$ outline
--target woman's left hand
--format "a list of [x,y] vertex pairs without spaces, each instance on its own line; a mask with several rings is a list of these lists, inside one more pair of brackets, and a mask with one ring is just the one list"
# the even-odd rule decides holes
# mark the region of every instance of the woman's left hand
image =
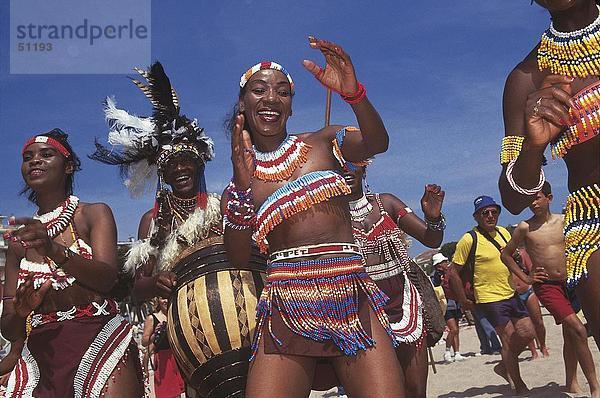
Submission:
[[11,239],[15,242],[19,242],[25,249],[35,249],[40,255],[50,257],[55,253],[54,243],[48,235],[46,227],[41,221],[31,218],[19,218],[10,220],[12,225],[24,225],[20,228],[12,231],[4,238]]
[[355,94],[358,90],[358,83],[352,62],[348,54],[338,45],[334,43],[309,36],[309,44],[311,48],[320,50],[325,57],[326,65],[322,68],[310,60],[304,60],[303,64],[306,69],[315,76],[315,78],[325,86],[342,95],[349,96]]
[[429,184],[425,186],[425,191],[421,200],[421,207],[425,217],[429,220],[438,220],[441,215],[441,210],[445,194],[445,193],[440,186],[433,184]]

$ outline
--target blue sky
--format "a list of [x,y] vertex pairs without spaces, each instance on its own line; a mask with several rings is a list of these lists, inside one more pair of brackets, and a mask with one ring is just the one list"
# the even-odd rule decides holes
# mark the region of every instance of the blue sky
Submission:
[[[481,193],[500,199],[497,187],[499,146],[503,132],[501,102],[504,80],[512,68],[532,49],[550,20],[546,11],[526,1],[478,0],[447,2],[247,1],[224,2],[208,1],[152,1],[151,58],[162,62],[180,96],[184,114],[197,119],[216,143],[216,159],[207,165],[206,174],[209,190],[220,192],[231,175],[229,145],[222,128],[222,121],[236,99],[239,77],[250,65],[268,58],[284,64],[296,82],[293,116],[288,125],[289,132],[314,131],[323,125],[325,91],[300,64],[306,57],[322,64],[322,56],[307,46],[308,34],[340,43],[351,56],[370,99],[380,113],[391,136],[389,151],[379,156],[369,170],[369,183],[374,191],[395,193],[421,215],[419,201],[426,183],[439,183],[446,191],[445,213],[448,225],[445,241],[457,240],[472,224],[472,200]],[[76,194],[84,201],[109,203],[116,217],[121,240],[136,234],[139,217],[153,204],[152,194],[133,200],[119,180],[116,169],[93,162],[84,156],[92,152],[94,136],[105,139],[107,131],[100,105],[106,95],[115,95],[119,106],[141,115],[150,114],[150,105],[124,75],[9,75],[9,2],[0,3],[0,132],[3,144],[0,149],[3,166],[0,214],[30,215],[35,208],[18,194],[22,184],[19,168],[21,145],[32,135],[58,126],[69,133],[74,147],[83,160],[83,170],[77,175]],[[545,172],[555,191],[554,211],[559,211],[567,196],[565,167],[562,161],[550,161]],[[332,110],[332,124],[356,124],[351,109],[335,95]],[[512,216],[504,211],[499,222],[505,226],[530,215]],[[410,255],[417,255],[424,247],[414,243]]]

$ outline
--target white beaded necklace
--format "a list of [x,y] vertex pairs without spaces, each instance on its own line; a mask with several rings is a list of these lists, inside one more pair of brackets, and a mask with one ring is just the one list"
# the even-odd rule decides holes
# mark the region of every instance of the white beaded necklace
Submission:
[[71,195],[60,205],[55,209],[49,212],[39,215],[36,213],[33,218],[40,221],[46,225],[48,235],[52,240],[65,230],[71,222],[79,202],[79,198],[73,195]]
[[356,222],[361,222],[365,220],[368,215],[373,209],[373,207],[366,197],[367,196],[363,193],[362,197],[357,200],[349,202],[350,211],[352,220]]

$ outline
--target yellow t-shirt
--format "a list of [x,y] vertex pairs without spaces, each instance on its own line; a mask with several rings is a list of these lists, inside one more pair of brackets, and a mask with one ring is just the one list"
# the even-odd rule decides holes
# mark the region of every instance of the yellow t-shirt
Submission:
[[[477,246],[475,254],[475,268],[473,281],[475,297],[477,303],[487,303],[501,301],[512,297],[515,293],[510,283],[510,270],[502,263],[499,250],[481,234],[475,229],[477,236]],[[469,233],[465,233],[457,244],[456,250],[452,260],[457,266],[462,266],[466,263],[473,240]],[[496,231],[491,231],[490,236],[504,248],[506,244]],[[510,239],[510,234],[505,228],[498,226],[497,228],[508,242]]]

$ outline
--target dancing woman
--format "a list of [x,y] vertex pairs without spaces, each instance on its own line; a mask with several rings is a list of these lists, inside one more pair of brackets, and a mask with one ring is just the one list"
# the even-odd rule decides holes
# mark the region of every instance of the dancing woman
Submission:
[[102,203],[84,203],[72,194],[74,173],[80,168],[80,162],[67,140],[67,134],[55,128],[50,132],[38,135],[27,141],[23,148],[21,173],[27,186],[23,191],[39,209],[34,217],[14,219],[13,224],[24,225],[7,236],[11,241],[7,255],[4,306],[2,317],[2,334],[12,341],[27,338],[20,358],[11,376],[7,396],[55,397],[60,396],[91,397],[139,397],[144,395],[138,354],[129,323],[118,313],[117,303],[108,295],[117,279],[116,226],[110,208]]
[[329,126],[313,133],[289,135],[285,124],[292,113],[293,81],[284,68],[273,62],[262,62],[249,69],[241,78],[237,114],[232,124],[232,150],[233,178],[222,197],[226,244],[230,261],[241,266],[248,261],[253,236],[260,250],[269,254],[267,283],[258,305],[258,320],[246,392],[249,397],[289,396],[304,397],[310,392],[317,358],[329,358],[348,394],[356,397],[385,396],[404,397],[400,369],[393,350],[389,321],[383,309],[387,298],[366,274],[362,256],[353,239],[347,196],[350,190],[341,173],[346,160],[361,161],[388,149],[388,135],[381,119],[367,98],[365,88],[357,81],[350,57],[336,44],[310,37],[310,46],[322,52],[328,62],[323,69],[310,60],[303,63],[319,82],[337,92],[352,106],[360,128]]
[[[365,258],[367,272],[377,285],[391,299],[384,308],[389,317],[396,340],[400,342],[396,352],[406,384],[406,397],[426,397],[428,369],[427,342],[423,342],[423,338],[427,333],[426,326],[431,327],[431,320],[437,317],[441,323],[442,314],[433,290],[418,281],[411,277],[411,267],[416,267],[408,255],[406,244],[406,233],[428,247],[439,247],[443,239],[445,221],[441,209],[445,193],[438,185],[427,185],[421,201],[421,207],[426,220],[421,219],[403,202],[392,194],[365,194],[363,190],[363,181],[366,174],[366,166],[356,167],[349,165],[349,170],[344,174],[352,191],[350,205],[354,235]],[[434,306],[422,305],[426,299]]]
[[504,111],[505,136],[502,142],[501,159],[503,170],[499,182],[503,202],[508,210],[515,214],[519,213],[534,201],[544,185],[545,179],[542,168],[545,150],[550,144],[553,158],[562,157],[567,166],[569,195],[567,199],[564,225],[567,278],[568,288],[576,290],[596,344],[600,346],[600,229],[600,91],[600,7],[595,0],[535,0],[539,5],[548,10],[551,17],[551,25],[542,35],[540,42],[510,74],[506,82],[503,101]]

